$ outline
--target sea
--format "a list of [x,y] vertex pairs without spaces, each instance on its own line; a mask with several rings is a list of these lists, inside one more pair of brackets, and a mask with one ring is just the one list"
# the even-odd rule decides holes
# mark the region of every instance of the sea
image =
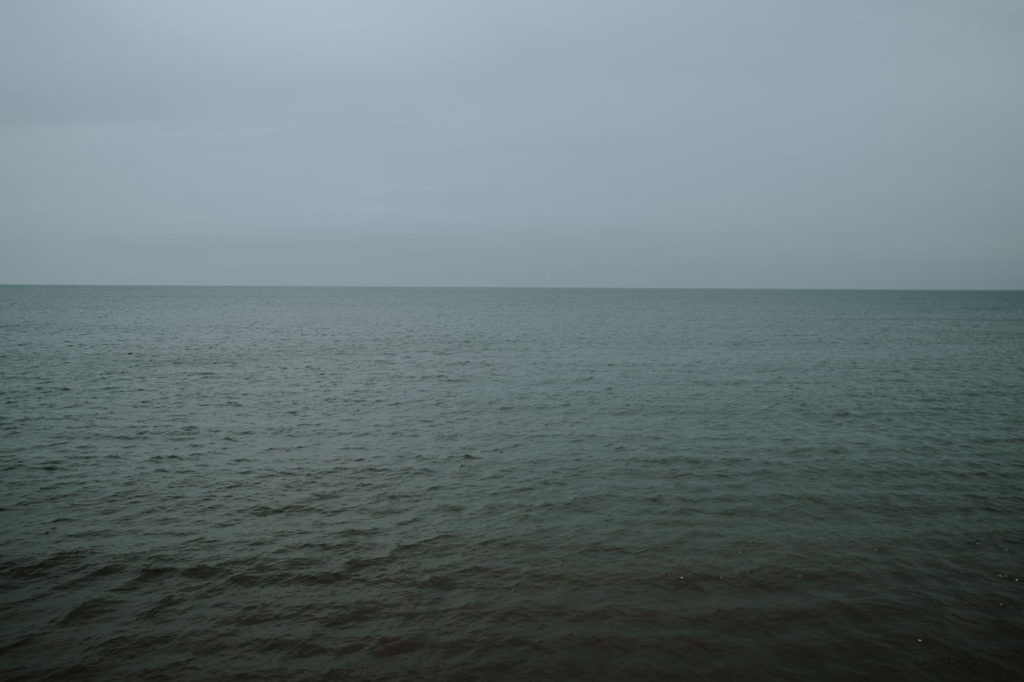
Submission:
[[11,680],[1020,680],[1024,674],[1024,292],[457,288],[344,288],[0,286],[0,679]]

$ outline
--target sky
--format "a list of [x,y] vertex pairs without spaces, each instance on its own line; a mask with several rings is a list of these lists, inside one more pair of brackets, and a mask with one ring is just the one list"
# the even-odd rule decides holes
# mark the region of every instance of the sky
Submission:
[[0,5],[0,283],[473,286],[1024,289],[1024,3],[1019,0],[747,0],[369,0],[362,2],[303,0],[4,0]]

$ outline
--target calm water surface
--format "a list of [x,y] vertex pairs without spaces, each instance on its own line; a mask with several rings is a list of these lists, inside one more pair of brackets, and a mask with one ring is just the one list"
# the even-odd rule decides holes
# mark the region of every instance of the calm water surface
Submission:
[[1024,665],[1024,293],[461,289],[0,287],[0,675],[6,679],[844,679],[1020,679]]

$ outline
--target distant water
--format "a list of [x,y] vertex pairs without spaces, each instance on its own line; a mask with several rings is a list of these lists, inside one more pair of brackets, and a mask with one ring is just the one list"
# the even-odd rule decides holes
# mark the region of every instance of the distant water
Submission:
[[1017,680],[1024,670],[1024,293],[461,289],[0,287],[0,677],[7,679],[453,679],[802,679]]

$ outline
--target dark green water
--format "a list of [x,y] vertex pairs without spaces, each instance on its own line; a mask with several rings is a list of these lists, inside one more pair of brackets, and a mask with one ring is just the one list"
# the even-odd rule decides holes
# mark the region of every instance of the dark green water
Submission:
[[905,679],[1018,679],[1024,659],[1024,293],[602,290],[0,287],[0,672],[5,679]]

